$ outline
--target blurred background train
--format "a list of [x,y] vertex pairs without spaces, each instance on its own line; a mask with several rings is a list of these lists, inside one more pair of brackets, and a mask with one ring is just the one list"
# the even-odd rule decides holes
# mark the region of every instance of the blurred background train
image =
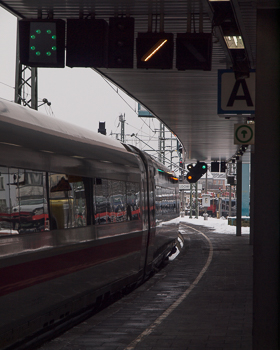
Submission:
[[178,180],[173,172],[138,149],[107,137],[46,116],[35,111],[0,99],[0,269],[1,273],[0,286],[0,349],[30,348],[35,339],[63,326],[82,314],[88,312],[110,296],[140,284],[174,251],[177,242],[179,209]]
[[[219,197],[221,198],[211,198],[210,201],[210,205],[207,209],[207,214],[212,217],[217,217],[217,213],[220,209],[221,212],[219,216],[228,217],[230,212],[229,207],[229,198],[223,197]],[[231,203],[231,216],[235,216],[236,214],[236,200],[232,198]],[[202,216],[204,212],[204,208],[202,208],[201,213]]]
[[[206,208],[205,209],[202,205],[202,199],[200,198],[198,199],[199,203],[198,213],[201,217],[202,216],[206,213],[211,217],[222,217],[222,216],[226,218],[230,216],[236,216],[236,199],[232,197],[231,204],[231,209],[230,211],[229,204],[229,198],[227,197],[221,197],[219,198],[211,198],[210,201],[210,206]],[[192,215],[196,216],[196,206],[194,202],[193,204],[192,211]],[[185,212],[186,216],[190,214],[190,210],[189,206],[187,206]],[[218,212],[220,211],[221,213]]]

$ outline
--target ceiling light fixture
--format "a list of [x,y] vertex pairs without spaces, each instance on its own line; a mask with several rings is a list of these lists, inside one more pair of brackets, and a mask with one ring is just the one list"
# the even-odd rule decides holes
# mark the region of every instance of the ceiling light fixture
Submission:
[[235,13],[235,6],[233,1],[213,1],[209,0],[209,4],[210,4],[213,11],[213,18],[212,23],[214,27],[220,27],[221,34],[224,40],[224,42],[228,51],[228,54],[232,62],[232,68],[235,74],[235,79],[239,80],[247,78],[250,76],[250,63],[239,23],[238,22]]
[[244,44],[241,36],[224,36],[224,39],[229,50],[230,49],[245,49]]

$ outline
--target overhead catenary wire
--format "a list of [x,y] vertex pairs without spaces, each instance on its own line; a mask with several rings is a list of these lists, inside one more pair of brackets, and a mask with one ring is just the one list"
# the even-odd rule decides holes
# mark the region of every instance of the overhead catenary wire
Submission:
[[[156,150],[148,144],[141,139],[139,138],[134,134],[132,134],[131,137],[135,137],[141,142],[142,142],[153,151],[157,153],[159,152]],[[179,169],[179,168],[178,164],[172,162],[171,160],[164,156],[165,160],[171,165],[175,167],[173,168]]]

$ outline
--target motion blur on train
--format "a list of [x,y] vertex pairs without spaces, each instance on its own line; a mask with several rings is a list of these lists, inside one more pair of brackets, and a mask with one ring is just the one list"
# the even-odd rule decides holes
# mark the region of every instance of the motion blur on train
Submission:
[[91,309],[110,296],[138,285],[144,281],[175,249],[178,232],[179,200],[178,191],[178,180],[172,171],[135,147],[126,145],[107,137],[44,115],[30,109],[0,99],[0,257],[1,261],[0,298],[1,315],[0,324],[0,349],[11,349],[27,344],[36,337],[64,324],[78,315]]

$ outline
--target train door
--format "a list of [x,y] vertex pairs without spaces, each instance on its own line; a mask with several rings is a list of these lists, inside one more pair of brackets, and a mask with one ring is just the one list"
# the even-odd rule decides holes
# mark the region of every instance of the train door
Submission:
[[152,164],[148,160],[147,169],[147,194],[148,198],[147,199],[148,213],[149,231],[147,244],[146,261],[146,275],[147,275],[151,272],[153,265],[154,250],[155,238],[156,223],[155,216],[155,181],[154,177],[155,173],[155,170]]
[[147,197],[148,199],[147,192],[147,187],[146,182],[147,184],[146,172],[142,172],[141,187],[141,210],[142,226],[142,230],[143,234],[142,237],[141,252],[140,265],[140,269],[143,269],[145,272],[146,266],[146,261],[147,263],[146,256],[147,246],[148,242],[149,232],[148,208]]
[[142,173],[141,188],[143,195],[142,213],[144,216],[142,221],[143,225],[142,257],[141,261],[143,257],[145,257],[144,270],[144,274],[147,275],[151,272],[152,268],[154,250],[155,228],[155,182],[154,178],[155,174],[155,170],[152,162],[150,158],[145,155],[145,154],[135,147],[131,146],[141,158],[143,162],[142,164],[144,165]]

